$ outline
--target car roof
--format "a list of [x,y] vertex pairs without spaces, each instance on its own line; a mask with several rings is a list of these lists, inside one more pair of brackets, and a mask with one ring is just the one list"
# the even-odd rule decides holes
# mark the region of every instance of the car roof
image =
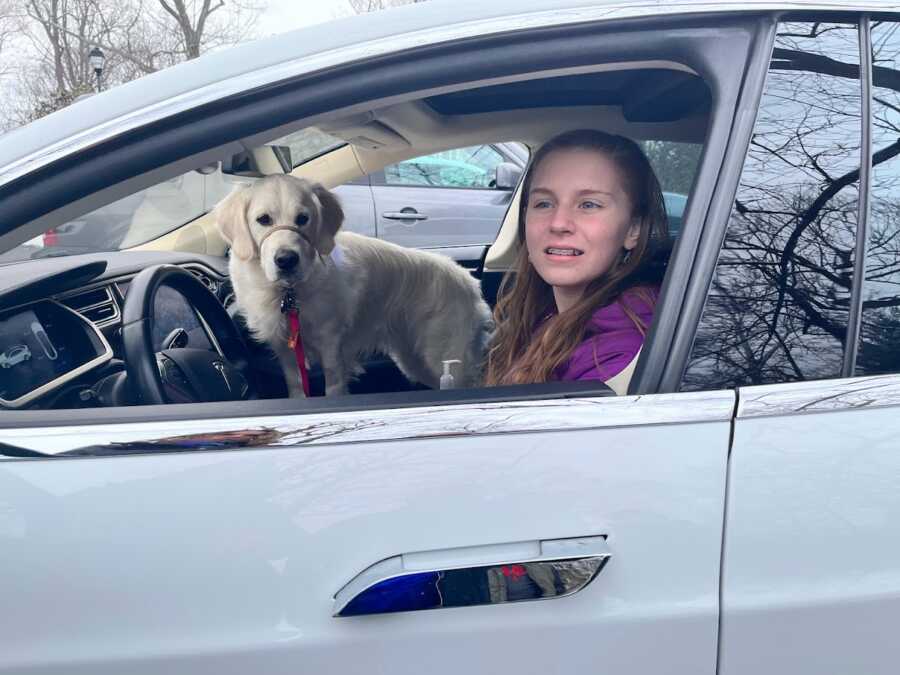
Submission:
[[872,0],[848,3],[818,0],[793,0],[784,3],[761,0],[649,0],[626,2],[617,0],[495,0],[489,3],[481,0],[432,0],[381,12],[338,19],[324,27],[320,24],[215,52],[94,95],[28,125],[0,136],[0,186],[34,169],[156,119],[291,77],[347,62],[369,58],[381,54],[468,37],[541,26],[611,20],[634,17],[773,10],[896,10],[894,0]]

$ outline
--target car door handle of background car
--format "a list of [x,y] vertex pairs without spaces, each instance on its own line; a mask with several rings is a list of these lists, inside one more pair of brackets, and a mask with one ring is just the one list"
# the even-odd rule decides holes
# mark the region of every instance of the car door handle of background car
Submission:
[[382,217],[386,219],[399,220],[426,220],[428,216],[417,212],[413,210],[409,211],[391,212],[383,212]]
[[461,607],[564,597],[582,590],[598,575],[611,555],[605,535],[578,538],[535,541],[423,552],[399,555],[378,562],[357,575],[334,596],[334,617],[341,617],[454,607]]

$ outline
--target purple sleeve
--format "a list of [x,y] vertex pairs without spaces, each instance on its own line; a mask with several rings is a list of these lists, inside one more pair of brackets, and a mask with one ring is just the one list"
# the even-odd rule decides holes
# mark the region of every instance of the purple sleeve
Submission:
[[617,302],[597,310],[590,321],[588,334],[584,341],[574,349],[570,358],[556,372],[557,379],[565,381],[590,380],[608,380],[623,371],[635,357],[642,347],[644,337],[640,330],[626,313],[620,303],[625,301],[632,312],[638,316],[645,325],[649,326],[652,321],[654,305],[637,295],[627,295]]
[[622,371],[634,359],[642,345],[643,337],[636,326],[633,330],[616,331],[614,334],[594,335],[581,343],[574,351],[559,373],[559,379],[565,381],[590,380],[608,380]]

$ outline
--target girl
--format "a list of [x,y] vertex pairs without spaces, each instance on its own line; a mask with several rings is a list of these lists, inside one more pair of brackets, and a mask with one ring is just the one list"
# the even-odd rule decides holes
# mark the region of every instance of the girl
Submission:
[[667,220],[661,188],[643,151],[630,139],[593,130],[580,130],[563,133],[544,144],[535,155],[524,180],[519,213],[519,253],[514,272],[504,277],[494,315],[497,328],[488,357],[486,383],[490,385],[545,382],[552,380],[601,380],[623,395],[654,312],[658,292],[657,277],[650,264],[650,252],[667,240]]

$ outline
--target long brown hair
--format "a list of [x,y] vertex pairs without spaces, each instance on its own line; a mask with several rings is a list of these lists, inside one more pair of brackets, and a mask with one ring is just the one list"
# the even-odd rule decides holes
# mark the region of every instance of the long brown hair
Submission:
[[[485,381],[487,385],[537,383],[550,380],[555,370],[568,360],[575,348],[583,341],[587,326],[596,309],[620,300],[623,293],[632,292],[654,302],[650,289],[640,288],[650,249],[658,242],[666,241],[668,234],[667,216],[660,185],[644,153],[634,141],[624,137],[590,129],[568,131],[551,139],[535,153],[524,177],[518,216],[518,235],[519,249],[514,269],[505,275],[499,291],[494,317],[497,328],[489,351]],[[632,216],[639,224],[640,230],[637,245],[606,273],[591,282],[578,302],[566,311],[553,315],[556,309],[552,287],[539,276],[529,261],[525,241],[525,219],[532,179],[537,166],[550,154],[562,150],[585,150],[598,152],[614,163],[618,170],[622,186],[632,205]],[[643,334],[647,329],[627,304],[622,302],[623,309]]]

